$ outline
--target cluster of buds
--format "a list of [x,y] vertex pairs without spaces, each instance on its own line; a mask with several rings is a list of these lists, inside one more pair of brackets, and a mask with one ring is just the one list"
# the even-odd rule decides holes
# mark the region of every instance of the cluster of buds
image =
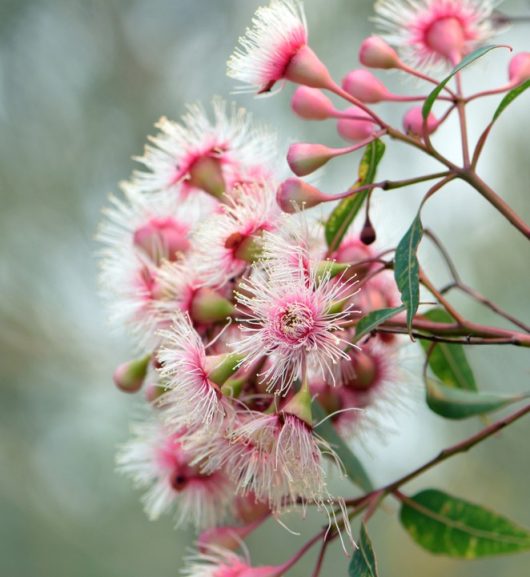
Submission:
[[[379,102],[421,102],[426,96],[396,96],[368,69],[395,69],[426,79],[424,68],[455,63],[492,34],[490,3],[465,0],[381,1],[375,6],[385,37],[370,37],[362,43],[358,59],[366,68],[349,71],[338,85],[308,43],[307,26],[300,1],[274,0],[258,11],[249,30],[228,62],[228,74],[262,94],[287,81],[297,84],[291,107],[300,118],[315,121],[335,119],[339,135],[350,144],[342,148],[303,143],[292,144],[286,157],[294,176],[283,181],[278,171],[276,137],[267,127],[256,125],[245,111],[214,98],[212,116],[201,106],[193,105],[179,123],[163,118],[139,162],[145,166],[122,185],[123,198],[112,198],[98,237],[103,241],[101,283],[110,304],[112,321],[127,328],[139,350],[139,358],[119,365],[113,377],[118,388],[127,392],[145,391],[145,421],[134,426],[134,437],[119,450],[118,465],[145,490],[144,505],[150,519],[174,510],[178,524],[189,522],[202,531],[198,544],[203,556],[190,563],[189,575],[282,575],[288,565],[254,568],[230,551],[268,516],[279,517],[286,510],[304,511],[312,504],[332,517],[342,510],[341,526],[351,537],[343,498],[330,492],[329,474],[341,466],[331,445],[320,435],[314,409],[316,403],[345,439],[358,439],[362,424],[369,424],[388,398],[394,406],[402,392],[397,386],[395,359],[400,343],[393,335],[374,335],[359,346],[355,338],[355,322],[370,311],[400,305],[399,295],[374,246],[375,234],[368,215],[361,233],[343,235],[335,246],[326,245],[323,225],[308,209],[349,196],[350,192],[329,195],[300,179],[337,157],[355,152],[387,134],[397,134],[371,107]],[[403,114],[403,138],[426,140],[449,116],[423,118],[418,105]],[[529,78],[529,54],[519,54],[511,61],[508,89]],[[324,90],[348,103],[346,108],[337,108]],[[456,104],[450,94],[445,97],[452,110]]]

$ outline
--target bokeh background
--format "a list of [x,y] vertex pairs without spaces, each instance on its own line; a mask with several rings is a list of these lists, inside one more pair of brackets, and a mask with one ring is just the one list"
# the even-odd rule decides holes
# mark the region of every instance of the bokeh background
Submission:
[[[249,0],[0,0],[0,575],[12,577],[116,577],[177,576],[182,556],[194,537],[187,531],[174,532],[170,518],[148,523],[129,481],[114,473],[114,446],[125,439],[139,400],[119,393],[110,382],[113,367],[133,353],[126,336],[109,331],[105,310],[97,292],[94,235],[106,197],[133,169],[132,155],[140,153],[154,122],[163,114],[177,119],[187,101],[208,100],[212,94],[228,95],[235,86],[225,76],[225,61],[259,2]],[[530,250],[526,242],[474,192],[460,184],[438,195],[426,208],[423,219],[449,245],[466,281],[529,322]],[[406,487],[408,491],[434,485],[493,508],[530,527],[528,442],[530,427],[528,418],[466,455],[458,457]],[[481,428],[481,422],[449,423],[429,413],[421,402],[422,392],[414,374],[419,359],[417,345],[405,345],[402,378],[410,390],[410,410],[393,414],[393,430],[385,439],[356,443],[356,449],[377,483],[387,482],[434,455],[440,448]],[[520,577],[527,574],[529,554],[469,563],[431,557],[418,548],[398,525],[395,504],[390,501],[369,524],[382,576],[429,575]],[[530,179],[528,98],[524,95],[500,121],[479,168],[486,179],[529,221],[528,187]],[[358,42],[371,31],[372,2],[356,0],[305,0],[312,44],[338,79],[355,65]],[[507,347],[469,350],[479,384],[486,389],[516,391],[530,388],[530,355]],[[254,111],[257,117],[277,125],[284,146],[297,139],[340,145],[333,126],[300,122],[288,111],[292,86],[272,98],[233,97]],[[420,186],[405,190],[376,194],[374,202],[380,247],[398,241],[415,212],[424,189]],[[269,564],[285,560],[304,541],[271,522],[249,539],[254,561]],[[505,81],[508,53],[498,50],[466,74],[466,88],[489,87]],[[407,149],[396,145],[389,150],[380,174],[387,178],[423,173],[429,166]],[[324,189],[337,192],[349,185],[355,170],[355,160],[348,158],[335,162],[318,180]],[[520,24],[500,37],[518,50],[529,50],[530,24]],[[469,122],[475,138],[495,107],[496,98],[473,107]],[[329,555],[322,575],[346,575],[347,561],[336,546]],[[421,252],[426,268],[441,282],[448,277],[440,261],[426,245]],[[455,299],[464,312],[479,321],[496,320],[471,302]],[[309,536],[323,520],[311,514],[305,522],[290,520],[291,526]],[[419,86],[391,73],[385,80],[399,91],[419,90]],[[530,4],[513,0],[502,5],[507,14],[530,15]],[[459,148],[449,129],[438,136],[438,144],[451,155]],[[291,575],[308,575],[311,557],[292,570]],[[403,111],[383,106],[382,113],[398,122]],[[343,492],[353,497],[355,489],[344,483]]]

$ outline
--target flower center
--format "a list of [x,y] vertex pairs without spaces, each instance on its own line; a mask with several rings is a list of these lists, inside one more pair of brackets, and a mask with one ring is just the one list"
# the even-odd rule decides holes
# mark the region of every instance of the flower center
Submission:
[[465,47],[465,30],[460,20],[455,17],[447,17],[435,21],[427,30],[425,36],[425,41],[428,47],[450,61],[454,64],[458,63],[463,54]]
[[304,340],[314,327],[314,320],[312,312],[305,303],[292,303],[283,308],[279,315],[278,322],[278,328],[283,337],[294,343]]

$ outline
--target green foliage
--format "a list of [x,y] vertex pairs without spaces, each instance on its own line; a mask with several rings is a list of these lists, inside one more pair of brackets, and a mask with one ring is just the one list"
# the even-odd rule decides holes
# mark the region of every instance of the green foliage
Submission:
[[410,332],[412,325],[412,321],[419,305],[419,263],[416,255],[418,247],[423,235],[423,229],[419,214],[418,214],[407,232],[401,240],[396,249],[395,258],[394,274],[397,286],[401,294],[402,301],[406,308],[407,312],[407,324]]
[[507,395],[503,394],[461,389],[456,388],[442,384],[428,377],[426,379],[427,404],[432,411],[441,416],[449,419],[458,420],[489,413],[511,404],[518,402],[528,397],[528,394]]
[[[428,362],[431,370],[446,386],[473,391],[477,389],[475,379],[471,368],[468,362],[462,345],[449,343],[433,343],[421,340],[421,344],[426,352],[430,351]],[[444,309],[436,308],[429,311],[422,316],[434,322],[451,324],[455,321]]]
[[500,103],[493,116],[492,123],[494,123],[505,109],[521,94],[530,87],[530,80],[528,80],[519,86],[513,89],[506,94]]
[[[362,489],[367,492],[373,490],[373,486],[371,481],[362,464],[339,435],[336,431],[330,419],[328,419],[318,425],[316,429],[317,434],[325,440],[332,447],[342,464],[344,471],[351,481]],[[316,422],[321,421],[327,417],[326,413],[318,401],[314,401],[312,408],[313,414]]]
[[353,555],[349,567],[349,577],[378,577],[377,566],[375,556],[370,539],[367,533],[364,522],[361,525],[360,539],[358,544],[358,548]]
[[355,337],[357,341],[364,335],[369,333],[379,325],[397,314],[405,310],[405,306],[403,305],[399,307],[379,309],[369,313],[360,319],[356,326],[356,333]]
[[404,500],[400,514],[401,523],[416,542],[425,549],[435,554],[441,554],[459,558],[472,559],[487,556],[530,550],[530,532],[502,516],[482,507],[434,489],[428,489]]
[[450,74],[431,92],[424,102],[422,110],[422,115],[425,120],[428,117],[437,98],[449,81],[461,70],[490,51],[501,46],[497,45],[487,45],[479,48],[464,57],[456,67],[454,67]]
[[[330,215],[325,226],[325,235],[328,246],[331,250],[336,250],[351,224],[364,203],[368,195],[368,191],[366,190],[344,199],[337,205]],[[375,179],[377,168],[385,152],[385,145],[381,140],[376,140],[367,145],[365,152],[361,160],[358,171],[358,178],[352,188],[353,189],[373,183]]]

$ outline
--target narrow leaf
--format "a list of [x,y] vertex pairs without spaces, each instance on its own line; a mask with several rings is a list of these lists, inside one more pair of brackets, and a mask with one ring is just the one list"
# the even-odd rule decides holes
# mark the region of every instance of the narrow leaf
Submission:
[[364,335],[369,333],[380,324],[399,313],[405,311],[405,306],[381,309],[370,312],[359,321],[356,326],[356,333],[355,337],[357,341]]
[[521,94],[530,87],[530,80],[526,81],[517,87],[508,92],[504,97],[500,103],[493,116],[492,123],[496,121],[502,112]]
[[443,417],[454,420],[458,420],[488,413],[499,409],[522,400],[529,397],[529,393],[522,393],[513,395],[509,395],[497,393],[481,392],[459,389],[444,385],[433,379],[426,377],[427,404],[432,411]]
[[[431,350],[428,362],[431,369],[436,376],[447,386],[461,389],[477,391],[477,388],[474,376],[465,354],[463,346],[459,344],[443,343],[432,343],[421,340],[421,344],[425,351]],[[451,315],[441,308],[435,308],[422,315],[433,322],[452,324],[454,320]]]
[[480,506],[476,505],[434,489],[428,489],[404,500],[400,514],[400,521],[416,543],[432,553],[467,559],[524,551],[530,549],[530,532],[514,523],[505,517]]
[[[336,431],[330,418],[319,424],[316,430],[317,434],[325,440],[332,448],[341,462],[345,472],[352,482],[358,486],[366,492],[373,490],[373,486],[362,464],[352,452],[345,442]],[[317,424],[327,417],[326,413],[318,401],[315,401],[312,406],[313,415]]]
[[[367,198],[368,191],[362,191],[342,200],[335,208],[330,215],[325,226],[325,235],[328,246],[333,249],[337,248],[348,229]],[[351,190],[362,186],[373,183],[375,179],[377,168],[385,152],[385,145],[381,140],[376,140],[367,145],[366,149],[360,163],[358,171],[358,178]]]
[[419,213],[415,218],[411,226],[398,245],[395,254],[395,261],[394,274],[397,286],[401,294],[402,301],[406,308],[407,312],[407,324],[410,332],[412,325],[412,321],[419,305],[419,265],[416,254],[420,242],[423,234],[423,229]]
[[429,94],[424,103],[422,110],[422,114],[424,119],[428,117],[437,98],[446,85],[451,79],[456,74],[465,67],[486,54],[488,52],[496,48],[502,47],[498,45],[487,45],[479,48],[469,54],[460,61],[460,62],[442,82]]
[[377,565],[373,548],[364,523],[361,524],[360,540],[358,544],[358,548],[355,552],[351,560],[349,567],[349,577],[378,577]]

